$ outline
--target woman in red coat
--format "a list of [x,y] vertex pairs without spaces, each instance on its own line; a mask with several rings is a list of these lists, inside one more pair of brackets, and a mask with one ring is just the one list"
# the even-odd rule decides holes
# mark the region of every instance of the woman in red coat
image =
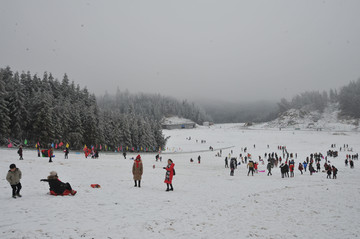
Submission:
[[[167,188],[166,191],[173,191],[172,180],[174,173],[175,172],[174,167],[175,165],[171,159],[168,159],[168,163],[167,167],[162,167],[165,169],[166,169],[165,181],[163,182],[167,184]],[[169,188],[170,185],[170,190]]]

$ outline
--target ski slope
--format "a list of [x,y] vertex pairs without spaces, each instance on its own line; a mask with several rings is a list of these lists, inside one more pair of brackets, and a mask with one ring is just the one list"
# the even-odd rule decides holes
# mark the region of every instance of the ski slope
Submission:
[[[272,129],[264,130],[244,130],[240,124],[225,124],[193,129],[164,131],[165,136],[170,136],[166,151],[161,154],[163,162],[155,162],[155,154],[140,153],[143,159],[144,169],[141,188],[135,188],[131,171],[133,162],[130,158],[138,155],[129,153],[125,160],[120,153],[100,153],[100,159],[85,159],[84,155],[71,151],[67,160],[62,151],[55,151],[56,156],[53,163],[48,163],[48,158],[38,158],[35,150],[24,149],[24,161],[19,161],[16,149],[0,149],[0,158],[2,175],[0,182],[0,238],[357,238],[360,234],[360,230],[357,223],[360,218],[360,178],[358,161],[355,161],[355,169],[345,168],[344,161],[346,153],[356,154],[360,148],[360,138],[358,132],[345,132],[341,134],[331,132],[297,131]],[[265,172],[248,177],[246,166],[240,164],[233,177],[229,176],[230,170],[224,168],[224,158],[233,150],[233,156],[239,157],[242,148],[247,147],[255,160],[260,156],[264,158],[264,153],[276,152],[281,155],[277,145],[285,145],[290,153],[297,153],[296,165],[304,160],[310,153],[321,152],[325,155],[331,144],[336,144],[337,149],[347,143],[353,152],[339,152],[339,158],[328,158],[339,170],[337,180],[326,179],[326,173],[316,173],[310,177],[308,172],[303,175],[296,169],[295,177],[282,179],[278,168],[273,168],[273,176],[267,176]],[[74,196],[49,196],[48,191],[48,184],[39,180],[48,176],[51,170],[57,171],[60,180],[70,183],[78,193]],[[11,187],[5,179],[10,163],[15,163],[23,173],[21,198],[11,199]],[[164,182],[166,159],[174,160],[176,172],[173,182],[174,192],[165,192],[166,186]],[[211,145],[214,149],[227,148],[222,151],[222,157],[215,156],[220,150],[208,151]],[[90,184],[100,184],[102,188],[91,188]],[[202,163],[197,164],[197,158],[200,154]],[[260,165],[259,170],[264,170],[266,165]]]

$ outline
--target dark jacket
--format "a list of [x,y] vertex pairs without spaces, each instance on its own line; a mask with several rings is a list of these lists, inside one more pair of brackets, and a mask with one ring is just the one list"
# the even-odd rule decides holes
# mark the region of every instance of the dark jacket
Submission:
[[67,184],[60,181],[57,176],[48,176],[48,179],[41,179],[41,181],[44,181],[49,183],[50,189],[48,190],[53,191],[57,194],[62,194],[67,188],[68,190],[68,186]]

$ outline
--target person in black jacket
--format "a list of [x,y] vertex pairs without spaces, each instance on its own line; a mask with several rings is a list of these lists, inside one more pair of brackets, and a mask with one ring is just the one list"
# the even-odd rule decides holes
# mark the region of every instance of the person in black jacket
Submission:
[[336,179],[337,177],[337,173],[338,169],[334,166],[332,166],[333,175],[333,179]]
[[52,171],[48,177],[46,178],[48,179],[42,179],[39,181],[47,182],[49,183],[50,189],[50,194],[53,195],[70,195],[68,194],[75,195],[76,193],[76,191],[72,189],[71,185],[68,183],[64,183],[59,180],[58,177],[57,173],[54,171]]
[[18,150],[17,153],[18,153],[20,158],[19,159],[19,160],[23,160],[23,150],[21,145],[20,145]]
[[230,163],[230,167],[231,171],[230,172],[230,176],[234,176],[234,169],[235,171],[236,163],[235,158],[231,158]]
[[69,150],[70,149],[66,147],[65,151],[64,149],[65,155],[65,159],[68,159]]

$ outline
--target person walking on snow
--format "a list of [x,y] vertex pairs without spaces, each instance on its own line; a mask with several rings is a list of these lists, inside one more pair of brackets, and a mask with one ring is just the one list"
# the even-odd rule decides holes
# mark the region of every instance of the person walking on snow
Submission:
[[228,163],[228,159],[229,158],[225,157],[225,168],[229,168]]
[[[143,166],[142,162],[141,157],[139,154],[134,161],[132,169],[133,177],[135,183],[134,187],[141,187],[141,179],[143,172]],[[137,183],[138,180],[138,185]]]
[[68,159],[69,149],[67,146],[65,150],[64,149],[65,155],[65,159]]
[[306,170],[308,163],[305,161],[303,162],[304,172],[306,172]]
[[[166,170],[165,179],[164,183],[168,184],[167,185],[167,187],[166,191],[173,191],[173,187],[172,182],[173,176],[175,175],[175,171],[174,167],[175,165],[171,159],[168,159],[168,163],[167,167],[164,167],[162,168]],[[170,189],[169,187],[170,185]]]
[[230,161],[230,167],[231,171],[230,172],[230,176],[234,176],[234,172],[236,165],[235,167],[236,163],[236,162],[234,158],[233,157]]
[[298,169],[301,173],[302,175],[303,173],[303,166],[300,162],[298,168]]
[[268,172],[267,176],[272,175],[271,171],[272,167],[272,166],[271,162],[268,162],[267,167]]
[[22,187],[20,180],[22,176],[21,170],[17,168],[15,164],[11,164],[10,166],[10,170],[8,172],[6,179],[8,181],[12,188],[12,197],[14,198],[19,197],[23,197],[20,195],[20,191]]
[[248,164],[247,165],[247,166],[249,169],[247,176],[249,176],[250,171],[251,172],[253,177],[254,173],[254,162],[250,160]]
[[337,179],[337,173],[338,169],[334,166],[332,166],[333,175],[333,179]]
[[23,150],[21,145],[20,145],[17,153],[18,153],[20,157],[19,160],[23,160]]
[[48,151],[49,161],[50,162],[48,163],[53,162],[52,160],[53,154],[53,148],[51,147]]

